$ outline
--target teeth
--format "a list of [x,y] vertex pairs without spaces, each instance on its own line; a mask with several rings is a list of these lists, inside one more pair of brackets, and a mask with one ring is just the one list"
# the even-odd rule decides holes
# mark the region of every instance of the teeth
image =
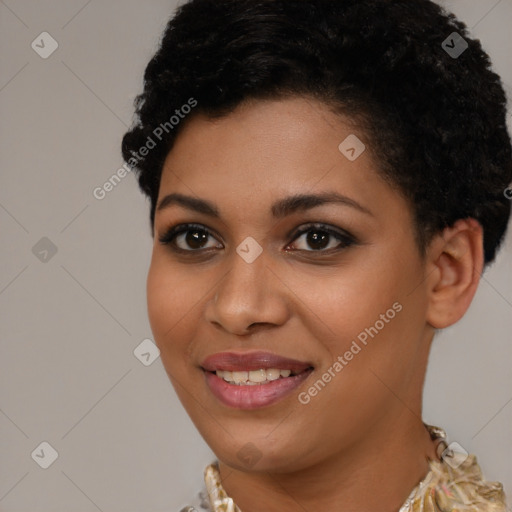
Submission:
[[229,371],[217,370],[216,375],[228,382],[240,385],[253,385],[264,384],[277,379],[289,377],[292,372],[288,369],[258,369],[260,370],[244,371]]
[[266,381],[267,379],[266,374],[266,370],[262,369],[258,370],[254,370],[249,372],[249,381],[256,383],[260,383]]
[[280,372],[282,372],[278,369],[266,369],[266,377],[268,381],[276,380],[280,378]]
[[246,371],[233,371],[232,374],[232,379],[235,383],[239,384],[244,382],[248,380],[248,372]]

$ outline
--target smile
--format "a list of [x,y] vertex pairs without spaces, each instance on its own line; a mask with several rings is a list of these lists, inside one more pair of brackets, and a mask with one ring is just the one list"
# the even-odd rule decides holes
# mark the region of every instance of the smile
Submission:
[[[252,371],[225,371],[219,370],[218,372],[204,371],[206,384],[210,391],[222,404],[233,408],[249,410],[269,406],[287,397],[301,385],[313,371],[313,367],[309,367],[295,375],[291,375],[291,370],[263,369]],[[251,382],[251,373],[257,379],[263,379],[264,374],[266,379],[259,382]],[[226,372],[231,380],[225,380]]]
[[267,384],[278,379],[296,375],[301,372],[294,372],[289,369],[265,369],[261,369],[248,371],[229,371],[217,370],[216,375],[227,382],[238,385],[258,385]]

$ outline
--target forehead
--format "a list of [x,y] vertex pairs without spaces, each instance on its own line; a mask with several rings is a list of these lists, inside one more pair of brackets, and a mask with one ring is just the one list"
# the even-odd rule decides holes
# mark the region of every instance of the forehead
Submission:
[[[276,199],[293,194],[316,193],[331,191],[353,198],[360,203],[373,204],[376,195],[395,194],[377,173],[377,162],[366,137],[354,123],[331,112],[324,104],[305,98],[291,98],[286,100],[254,101],[243,105],[227,116],[213,120],[199,114],[185,124],[164,164],[161,181],[159,200],[166,194],[177,192],[212,200],[223,210],[242,215],[268,213],[270,206]],[[353,147],[355,151],[343,153]]]

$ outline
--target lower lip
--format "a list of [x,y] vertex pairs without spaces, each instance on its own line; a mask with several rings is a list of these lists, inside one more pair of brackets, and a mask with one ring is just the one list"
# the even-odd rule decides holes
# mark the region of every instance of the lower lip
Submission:
[[312,372],[312,368],[295,376],[277,379],[266,384],[248,385],[243,385],[231,384],[227,382],[213,373],[205,371],[206,382],[214,395],[224,404],[231,407],[242,409],[253,409],[268,406],[282,399],[298,387]]

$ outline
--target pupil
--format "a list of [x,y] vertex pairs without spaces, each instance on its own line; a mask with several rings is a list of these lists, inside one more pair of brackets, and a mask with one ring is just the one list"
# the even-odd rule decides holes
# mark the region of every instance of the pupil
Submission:
[[207,237],[207,235],[204,231],[196,230],[194,231],[189,231],[186,237],[186,241],[189,246],[195,248],[200,248]]
[[[321,232],[310,232],[307,237],[307,242],[311,247],[315,249],[319,249],[323,248],[328,244],[328,240],[329,234],[319,231]],[[319,237],[318,233],[323,233]]]
[[[328,244],[328,239],[330,235],[327,233],[319,231],[309,232],[307,236],[307,243],[313,248],[317,250],[326,247]],[[207,233],[203,231],[199,230],[189,231],[186,237],[186,241],[189,246],[193,248],[200,248],[207,239]]]

